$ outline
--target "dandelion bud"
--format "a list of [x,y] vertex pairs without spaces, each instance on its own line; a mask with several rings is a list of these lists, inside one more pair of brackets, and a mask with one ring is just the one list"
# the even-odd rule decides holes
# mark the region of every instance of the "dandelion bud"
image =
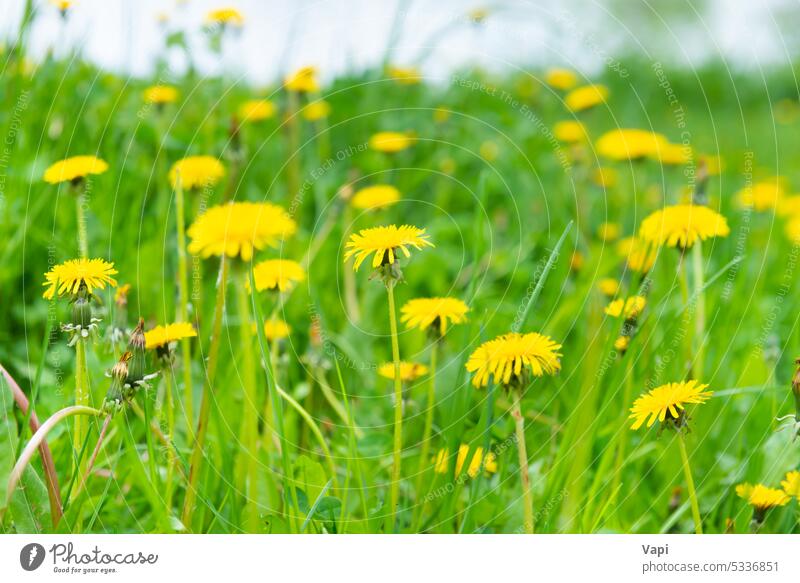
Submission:
[[72,306],[72,325],[86,331],[89,327],[92,320],[90,299],[91,297],[85,284],[81,284],[75,297]]
[[132,384],[143,379],[145,375],[146,361],[146,341],[143,329],[144,325],[144,320],[140,318],[137,326],[131,334],[128,346],[132,355],[127,373],[127,382]]
[[129,366],[128,364],[132,357],[132,352],[125,352],[111,370],[110,374],[111,378],[111,384],[104,399],[102,407],[103,411],[107,413],[111,413],[120,409],[125,399],[125,388],[126,380],[129,374]]

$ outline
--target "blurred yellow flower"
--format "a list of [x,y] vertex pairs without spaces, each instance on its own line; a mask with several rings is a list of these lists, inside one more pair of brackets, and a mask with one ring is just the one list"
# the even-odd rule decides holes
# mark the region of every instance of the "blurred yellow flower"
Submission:
[[43,294],[44,299],[52,299],[56,296],[72,295],[76,294],[83,283],[86,287],[90,295],[96,289],[104,289],[107,284],[112,287],[117,287],[117,282],[112,276],[118,273],[113,263],[100,259],[88,259],[82,258],[69,260],[54,266],[45,274],[45,281],[43,285],[47,288]]
[[614,317],[618,317],[624,314],[625,320],[632,320],[638,318],[643,311],[646,305],[646,298],[639,296],[634,296],[625,300],[621,299],[617,299],[608,304],[604,310],[605,314]]
[[206,16],[206,24],[212,24],[227,25],[241,27],[244,23],[244,17],[236,8],[227,7],[210,11]]
[[555,123],[553,131],[554,135],[559,141],[567,143],[575,143],[583,141],[587,138],[586,130],[582,123],[572,120],[567,120]]
[[666,207],[662,210],[656,211],[642,221],[639,231],[639,237],[653,245],[664,245],[686,249],[692,247],[698,239],[702,241],[714,237],[726,237],[730,232],[726,219],[722,215],[703,205],[684,204]]
[[614,347],[617,351],[622,353],[626,352],[629,346],[630,342],[630,337],[626,336],[619,336],[614,343]]
[[421,73],[418,68],[414,67],[389,66],[386,70],[388,76],[399,84],[404,85],[413,85],[421,83],[422,79]]
[[667,144],[667,140],[663,135],[640,129],[616,129],[605,133],[596,141],[596,148],[599,155],[614,161],[634,160],[658,155],[659,150]]
[[399,191],[395,186],[384,184],[379,184],[366,187],[359,190],[354,194],[351,200],[351,205],[356,208],[364,210],[375,210],[388,207],[398,202],[401,196]]
[[150,330],[145,332],[146,349],[150,349],[163,347],[185,338],[196,337],[197,333],[191,324],[183,322],[178,322],[165,325],[159,325]]
[[407,328],[418,328],[423,331],[430,327],[434,327],[439,335],[444,336],[449,323],[459,324],[467,321],[466,315],[469,310],[468,306],[460,299],[443,297],[435,297],[433,298],[418,298],[408,301],[401,309],[401,322],[405,323]]
[[616,240],[620,236],[621,228],[618,223],[610,222],[605,222],[598,225],[597,234],[602,241],[609,242]]
[[776,178],[768,180],[761,181],[744,188],[737,193],[737,199],[740,205],[744,207],[751,207],[758,211],[766,211],[776,209],[780,204],[785,192],[780,180]]
[[292,260],[280,259],[272,259],[259,262],[253,267],[254,278],[257,291],[270,290],[276,289],[281,292],[289,290],[293,288],[295,284],[304,280],[306,276],[305,269],[297,262]]
[[[467,469],[467,473],[469,477],[474,478],[478,475],[482,468],[489,473],[495,473],[497,469],[496,457],[493,452],[488,452],[484,459],[483,452],[483,448],[479,446],[475,448],[473,456]],[[440,449],[437,453],[434,468],[435,473],[443,474],[447,472],[449,453],[448,449]],[[455,466],[455,477],[460,475],[469,452],[470,447],[463,443],[459,448]]]
[[782,216],[795,217],[800,216],[800,195],[793,195],[791,196],[781,197],[776,208],[778,214]]
[[706,402],[713,393],[704,390],[708,388],[708,384],[699,384],[697,380],[690,380],[662,385],[637,398],[630,410],[630,418],[635,420],[630,429],[635,430],[639,428],[647,421],[647,428],[651,427],[657,419],[663,423],[669,414],[669,420],[674,422],[680,420],[685,404],[701,404]]
[[276,247],[280,240],[296,232],[296,223],[282,207],[269,203],[233,202],[226,204],[212,207],[196,219],[186,232],[192,240],[188,247],[190,253],[206,258],[213,255],[218,256],[239,257],[246,262],[251,260],[255,249],[260,250],[267,246]]
[[406,257],[410,257],[409,246],[421,251],[426,246],[434,247],[424,230],[410,225],[397,226],[393,225],[362,229],[359,233],[350,235],[343,261],[347,262],[351,257],[355,257],[354,270],[358,270],[361,264],[370,254],[374,254],[372,264],[373,269],[385,264],[393,264],[397,259],[398,250],[403,252]]
[[616,296],[619,291],[620,287],[619,281],[613,278],[602,278],[598,283],[598,288],[605,296],[612,297]]
[[780,482],[785,493],[789,496],[798,498],[800,501],[800,471],[793,470],[787,473],[784,480]]
[[612,188],[618,183],[618,175],[616,169],[608,167],[599,167],[594,170],[592,174],[592,181],[598,186],[605,188]]
[[145,102],[158,105],[173,103],[178,100],[179,93],[175,87],[164,85],[155,85],[145,89],[143,96]]
[[800,216],[795,216],[790,219],[786,224],[785,228],[785,232],[787,236],[791,242],[796,244],[800,244]]
[[291,334],[291,328],[284,320],[277,318],[272,318],[264,321],[264,332],[266,339],[272,342],[286,338]]
[[108,168],[108,164],[103,160],[93,156],[75,156],[57,162],[48,167],[44,174],[44,181],[48,183],[53,184],[64,182],[76,182],[91,174],[103,174]]
[[494,141],[489,140],[482,142],[479,148],[479,153],[481,157],[485,160],[489,162],[493,162],[498,158],[500,151],[499,145]]
[[684,145],[667,142],[665,143],[658,143],[656,151],[649,154],[652,159],[656,160],[665,165],[678,165],[687,164],[692,158],[692,151],[691,147]]
[[655,262],[657,255],[657,246],[649,243],[637,237],[628,237],[619,241],[617,245],[617,250],[620,255],[626,259],[627,266],[634,272],[645,273],[649,272]]
[[306,93],[319,91],[319,86],[317,78],[317,69],[312,66],[307,66],[298,70],[285,78],[284,83],[286,89],[290,91]]
[[609,89],[602,85],[586,85],[570,91],[565,97],[565,102],[566,106],[570,111],[579,112],[590,108],[605,102],[609,95]]
[[433,118],[436,123],[444,123],[450,118],[452,113],[451,110],[445,107],[436,107],[433,112]]
[[369,146],[374,150],[389,153],[395,153],[409,148],[414,143],[414,137],[408,133],[395,132],[391,131],[379,132],[370,137]]
[[224,165],[215,157],[202,155],[204,156],[193,156],[181,159],[173,164],[169,172],[169,179],[173,188],[176,188],[178,176],[180,175],[181,184],[184,189],[191,189],[212,186],[219,182],[225,173]]
[[466,367],[469,372],[475,373],[472,380],[473,385],[478,388],[487,386],[491,376],[494,383],[508,385],[512,382],[523,382],[524,372],[529,370],[535,376],[552,375],[560,371],[561,346],[547,336],[537,333],[529,333],[523,334],[512,332],[483,343],[469,357]]
[[568,90],[573,88],[577,83],[578,79],[576,74],[572,70],[561,68],[551,68],[546,71],[545,76],[546,83],[552,87],[559,90]]
[[[401,381],[406,382],[412,382],[428,373],[428,367],[419,363],[401,361],[399,364]],[[395,372],[394,363],[388,362],[378,367],[378,374],[383,377],[392,380],[395,378]]]
[[330,104],[324,100],[320,99],[311,102],[304,107],[301,112],[302,116],[308,121],[317,121],[325,118],[329,116],[331,109]]
[[245,122],[259,122],[274,117],[277,108],[273,102],[265,99],[252,99],[241,104],[238,110],[238,114],[240,119]]

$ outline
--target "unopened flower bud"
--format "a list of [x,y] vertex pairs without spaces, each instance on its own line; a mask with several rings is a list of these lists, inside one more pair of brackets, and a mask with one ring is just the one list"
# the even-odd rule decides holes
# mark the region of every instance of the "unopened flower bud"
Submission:
[[72,325],[84,329],[88,329],[91,323],[92,316],[91,311],[91,297],[85,284],[81,283],[72,305]]
[[144,331],[144,321],[141,317],[136,327],[131,334],[128,346],[132,356],[128,367],[127,378],[127,382],[132,384],[143,379],[145,375],[146,363],[146,341]]

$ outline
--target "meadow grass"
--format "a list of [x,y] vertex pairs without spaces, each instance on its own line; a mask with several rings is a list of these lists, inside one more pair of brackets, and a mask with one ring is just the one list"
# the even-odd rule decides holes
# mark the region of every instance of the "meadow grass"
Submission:
[[[608,103],[577,115],[593,138],[614,127],[640,127],[690,142],[695,152],[721,156],[723,171],[706,185],[710,204],[729,220],[730,236],[707,240],[699,250],[704,280],[689,273],[689,294],[681,294],[679,251],[664,246],[646,279],[626,268],[614,242],[597,238],[601,223],[618,223],[624,236],[635,234],[643,217],[684,197],[694,166],[664,166],[649,160],[601,164],[617,169],[617,184],[602,189],[589,179],[599,162],[592,147],[561,144],[550,133],[554,122],[575,117],[563,107],[563,95],[541,82],[541,71],[494,74],[472,68],[421,84],[399,85],[378,69],[337,78],[320,91],[332,110],[326,120],[283,119],[298,107],[281,87],[255,88],[242,79],[156,71],[151,79],[130,79],[91,67],[75,54],[29,66],[11,53],[4,60],[0,121],[5,141],[0,199],[0,362],[27,394],[40,421],[75,401],[75,352],[58,326],[70,318],[68,302],[42,299],[43,274],[55,264],[79,256],[74,193],[41,180],[47,166],[70,155],[97,155],[110,167],[84,184],[87,254],[114,262],[119,284],[131,284],[126,308],[120,308],[110,287],[99,294],[100,336],[86,352],[91,405],[100,407],[121,349],[109,341],[110,326],[121,319],[128,332],[142,316],[148,328],[188,317],[199,334],[176,352],[173,371],[154,380],[113,416],[84,488],[76,471],[92,453],[104,418],[87,420],[88,436],[78,445],[67,423],[48,434],[65,514],[54,527],[40,459],[34,456],[3,514],[4,532],[163,532],[522,533],[524,518],[517,447],[525,439],[535,532],[692,532],[695,526],[677,440],[685,439],[705,533],[748,532],[752,511],[733,489],[745,480],[775,486],[800,463],[797,445],[775,418],[795,412],[790,385],[800,341],[795,305],[798,247],[784,234],[785,217],[737,206],[734,193],[752,181],[779,175],[796,184],[800,114],[791,70],[775,70],[758,77],[713,63],[699,70],[663,69],[661,78],[650,63],[630,58],[625,79],[610,71],[596,79],[610,88]],[[468,323],[453,326],[438,345],[431,443],[425,445],[429,377],[405,383],[398,507],[390,507],[396,389],[376,369],[393,358],[385,288],[367,267],[352,275],[343,261],[344,243],[358,229],[393,223],[423,227],[435,246],[402,259],[403,279],[394,289],[396,309],[415,297],[452,296],[469,304]],[[255,261],[278,256],[303,263],[308,277],[289,294],[245,293],[254,287],[249,262],[188,256],[188,269],[181,265],[176,211],[190,224],[207,208],[227,200],[271,202],[287,208],[299,229],[276,249],[257,251]],[[510,330],[542,332],[563,345],[560,373],[536,379],[524,392],[520,409],[525,433],[515,432],[512,395],[501,386],[474,389],[464,363],[478,344]],[[691,432],[629,431],[632,399],[657,385],[685,379],[690,370],[715,393],[709,402],[690,411]],[[6,479],[32,433],[5,377],[0,382],[0,500],[6,500]],[[620,280],[622,298],[646,290],[647,305],[625,354],[613,348],[623,322],[604,313],[607,300],[596,286],[605,276]],[[227,168],[225,178],[214,187],[176,193],[166,176],[172,163],[189,155],[217,156]],[[400,202],[380,211],[354,211],[343,194],[374,183],[390,183],[401,191]],[[456,452],[461,444],[495,453],[496,470],[470,473],[449,455],[445,472],[433,470],[436,451]],[[399,327],[401,359],[429,363],[433,342],[425,333]],[[391,156],[368,147],[369,137],[380,130],[412,131],[414,146]],[[257,95],[273,101],[281,114],[257,123],[231,122],[242,102]],[[796,501],[770,511],[761,531],[797,532],[799,512]],[[181,95],[176,103],[159,106],[142,103],[143,88],[165,78]],[[269,341],[260,323],[276,314],[292,327],[288,339]],[[205,415],[204,444],[193,452],[198,416]],[[774,105],[786,96],[792,100],[776,121]],[[695,326],[701,295],[705,326]],[[668,100],[664,78],[677,101]],[[160,368],[151,353],[149,370]]]

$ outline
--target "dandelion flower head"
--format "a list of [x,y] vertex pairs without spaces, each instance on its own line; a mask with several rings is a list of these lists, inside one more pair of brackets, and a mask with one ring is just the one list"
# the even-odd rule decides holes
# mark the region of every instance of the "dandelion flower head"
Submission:
[[53,184],[76,181],[86,177],[91,174],[103,174],[108,168],[108,164],[103,160],[94,156],[90,156],[86,155],[67,158],[55,163],[48,167],[44,174],[44,180],[48,183]]
[[673,421],[680,419],[681,414],[686,404],[701,404],[706,402],[712,393],[705,390],[709,385],[699,383],[695,380],[690,380],[662,385],[638,397],[631,408],[629,417],[635,421],[630,429],[635,430],[639,428],[647,421],[647,427],[651,427],[656,421],[663,422],[669,417]]
[[439,297],[432,298],[419,298],[408,301],[401,309],[401,320],[409,329],[414,328],[424,330],[435,325],[439,334],[443,336],[447,330],[448,324],[459,324],[467,321],[466,315],[469,310],[468,306],[461,300],[455,298]]
[[397,226],[393,225],[364,229],[356,234],[352,234],[346,245],[344,259],[346,263],[351,257],[355,257],[354,269],[357,271],[366,258],[373,253],[372,267],[377,268],[384,264],[393,264],[397,259],[398,250],[402,252],[406,257],[410,257],[409,246],[421,251],[425,247],[433,247],[424,230],[410,225]]
[[47,288],[42,296],[46,299],[51,299],[57,296],[71,295],[77,293],[83,283],[90,294],[96,289],[103,290],[107,284],[116,288],[117,282],[113,277],[117,272],[113,263],[100,259],[88,259],[82,258],[69,260],[54,266],[45,274],[45,281],[43,285]]
[[509,384],[513,378],[521,381],[524,370],[529,370],[534,376],[553,375],[560,370],[561,345],[544,335],[537,333],[522,333],[511,332],[484,343],[471,354],[466,365],[468,371],[474,373],[472,382],[475,387],[487,387],[491,376],[495,383]]

